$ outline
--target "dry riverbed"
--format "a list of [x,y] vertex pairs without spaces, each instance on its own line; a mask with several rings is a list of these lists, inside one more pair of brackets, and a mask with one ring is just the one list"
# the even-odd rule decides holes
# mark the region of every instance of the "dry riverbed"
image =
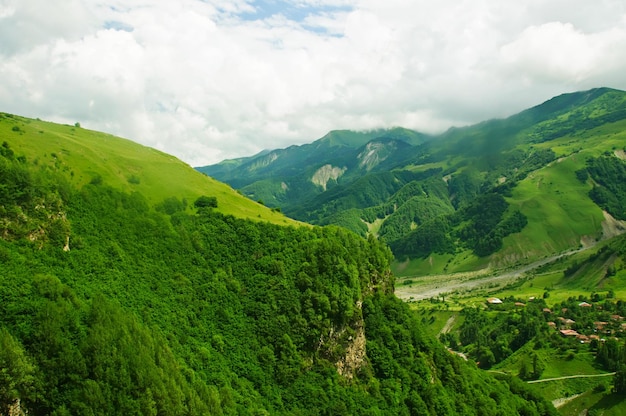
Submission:
[[[397,281],[395,293],[397,297],[406,301],[415,301],[433,298],[452,293],[457,293],[468,292],[483,288],[491,288],[504,286],[516,280],[521,277],[526,273],[534,269],[563,257],[571,255],[587,248],[570,251],[546,258],[518,268],[513,270],[497,271],[488,269],[472,272],[414,277],[405,277]],[[409,284],[402,284],[408,280],[412,282]]]

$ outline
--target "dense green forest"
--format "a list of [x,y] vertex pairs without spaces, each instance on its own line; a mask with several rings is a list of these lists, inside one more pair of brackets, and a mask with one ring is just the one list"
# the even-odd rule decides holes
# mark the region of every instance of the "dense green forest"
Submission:
[[556,411],[518,379],[488,375],[449,352],[426,332],[410,308],[393,295],[394,283],[389,267],[392,253],[375,238],[364,239],[339,227],[280,226],[258,221],[243,220],[216,212],[221,200],[210,194],[190,202],[171,195],[153,206],[141,193],[119,190],[98,176],[80,187],[70,184],[64,171],[36,164],[15,152],[5,142],[0,157],[0,263],[0,413],[21,410],[33,415],[106,414],[176,415],[185,414],[294,414],[305,415],[378,414],[549,415]]
[[623,185],[626,181],[626,163],[615,157],[612,157],[611,154],[596,158],[590,158],[587,162],[587,166],[585,170],[577,171],[577,176],[584,180],[589,176],[594,181],[594,185],[589,194],[592,199],[600,206],[611,214],[616,218],[622,220],[626,220],[626,190]]

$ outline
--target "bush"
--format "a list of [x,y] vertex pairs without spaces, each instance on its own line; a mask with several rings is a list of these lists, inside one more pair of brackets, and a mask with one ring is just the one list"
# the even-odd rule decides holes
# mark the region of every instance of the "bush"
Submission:
[[101,175],[99,174],[95,174],[92,178],[90,182],[91,185],[100,185],[103,183],[103,179]]
[[600,383],[593,388],[593,392],[596,393],[601,393],[606,391],[607,389],[607,388],[606,384],[602,383]]
[[575,172],[577,179],[581,182],[585,183],[587,180],[589,176],[587,169],[580,169]]
[[216,197],[202,196],[201,196],[194,202],[194,206],[197,208],[217,208],[218,205]]

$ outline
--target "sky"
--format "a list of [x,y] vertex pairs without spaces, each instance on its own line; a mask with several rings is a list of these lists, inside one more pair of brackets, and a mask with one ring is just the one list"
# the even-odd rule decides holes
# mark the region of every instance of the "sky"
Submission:
[[620,0],[347,0],[137,0],[0,0],[0,111],[62,123],[80,123],[82,127],[118,135],[171,154],[196,167],[272,149],[311,142],[336,129],[367,130],[400,126],[432,134],[494,118],[506,117],[564,93],[604,86],[626,90],[626,1]]

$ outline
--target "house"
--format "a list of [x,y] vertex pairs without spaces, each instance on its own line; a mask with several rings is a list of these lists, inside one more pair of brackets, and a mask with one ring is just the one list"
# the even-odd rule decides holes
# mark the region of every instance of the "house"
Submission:
[[545,313],[551,314],[552,313],[551,309],[547,308],[543,308],[542,312]]
[[517,307],[525,307],[525,304],[521,302],[515,302],[514,306],[515,305]]
[[556,323],[551,321],[552,322],[547,322],[547,325],[551,328],[556,329]]
[[491,297],[492,298],[488,298],[487,301],[490,304],[502,304],[503,302],[499,298]]
[[611,315],[611,319],[617,321],[622,321],[624,318],[622,316],[618,315]]
[[577,331],[569,329],[564,329],[559,331],[562,336],[567,337],[577,337],[580,335]]
[[586,302],[582,302],[578,304],[579,307],[583,307],[587,308],[592,307],[592,305]]
[[607,322],[597,321],[593,323],[596,330],[600,331],[604,330],[605,326],[608,324]]

